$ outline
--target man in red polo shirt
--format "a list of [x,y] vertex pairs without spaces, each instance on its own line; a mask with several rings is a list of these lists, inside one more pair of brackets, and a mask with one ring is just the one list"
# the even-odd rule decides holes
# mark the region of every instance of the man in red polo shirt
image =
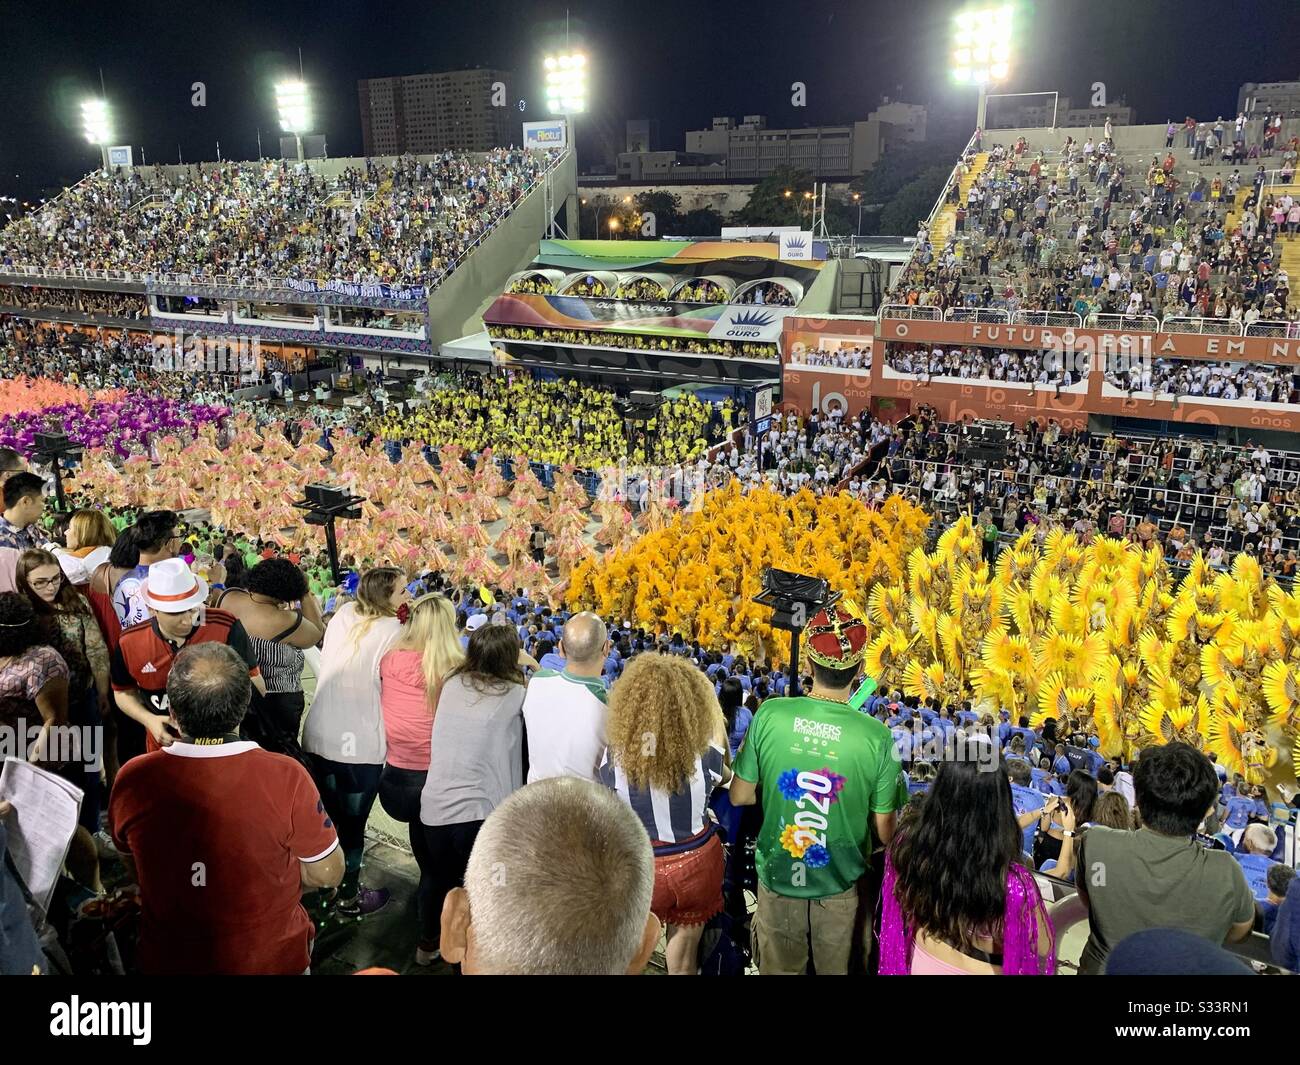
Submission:
[[175,558],[153,563],[148,570],[143,597],[153,617],[123,630],[111,663],[111,681],[117,705],[126,718],[119,729],[118,748],[121,761],[172,744],[176,734],[169,721],[167,698],[168,675],[177,652],[184,647],[210,642],[228,644],[248,666],[253,685],[264,695],[264,684],[244,627],[230,612],[207,608],[208,583],[193,573],[183,559]]
[[146,974],[297,975],[307,971],[315,928],[301,903],[302,892],[337,887],[346,868],[336,832],[307,771],[290,757],[261,750],[256,743],[239,739],[238,729],[250,702],[251,685],[243,659],[230,647],[211,641],[182,649],[171,668],[167,691],[175,738],[167,747],[125,762],[114,784],[109,814],[113,841],[139,884],[142,910],[138,953],[139,969]]

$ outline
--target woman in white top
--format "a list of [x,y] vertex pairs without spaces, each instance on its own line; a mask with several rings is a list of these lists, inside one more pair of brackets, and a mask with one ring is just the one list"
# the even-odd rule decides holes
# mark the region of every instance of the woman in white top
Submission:
[[402,631],[397,609],[410,599],[404,571],[390,566],[367,571],[360,579],[356,601],[342,605],[326,627],[321,656],[322,668],[304,729],[302,746],[311,756],[315,780],[330,818],[335,823],[348,868],[339,890],[338,912],[349,917],[373,912],[388,902],[388,890],[362,889],[359,884],[366,825],[376,794],[387,750],[380,699],[380,661]]

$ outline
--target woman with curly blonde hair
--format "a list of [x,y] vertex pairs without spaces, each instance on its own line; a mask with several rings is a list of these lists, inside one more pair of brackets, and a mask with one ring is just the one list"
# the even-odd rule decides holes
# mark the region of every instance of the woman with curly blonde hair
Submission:
[[606,729],[607,747],[597,778],[631,805],[651,838],[655,856],[655,884],[651,910],[667,927],[667,962],[671,975],[697,974],[699,945],[705,924],[723,908],[723,850],[707,805],[712,790],[729,779],[726,724],[710,680],[686,660],[675,656],[645,654],[633,658],[611,691]]

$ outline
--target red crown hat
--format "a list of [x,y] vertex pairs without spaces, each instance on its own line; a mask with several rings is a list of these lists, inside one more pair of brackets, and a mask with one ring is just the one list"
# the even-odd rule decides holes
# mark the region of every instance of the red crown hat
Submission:
[[862,662],[868,642],[868,628],[845,604],[834,604],[819,611],[810,621],[805,630],[807,655],[813,662],[832,669],[845,669]]

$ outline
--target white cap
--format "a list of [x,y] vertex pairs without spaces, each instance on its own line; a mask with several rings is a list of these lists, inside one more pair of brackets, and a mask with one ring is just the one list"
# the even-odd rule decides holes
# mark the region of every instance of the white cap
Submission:
[[474,632],[486,625],[489,619],[486,614],[478,613],[468,617],[465,626],[465,630],[468,634]]

